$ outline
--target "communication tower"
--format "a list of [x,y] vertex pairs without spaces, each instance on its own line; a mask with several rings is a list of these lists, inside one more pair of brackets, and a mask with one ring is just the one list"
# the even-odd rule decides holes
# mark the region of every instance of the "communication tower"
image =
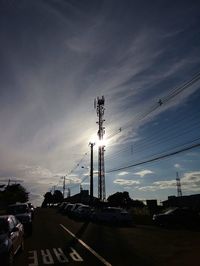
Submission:
[[176,179],[177,193],[177,197],[182,197],[182,196],[181,184],[180,179],[177,171],[176,175]]
[[103,95],[102,98],[97,97],[97,100],[96,98],[94,104],[97,114],[98,118],[98,122],[96,123],[100,126],[99,127],[97,134],[99,138],[98,157],[98,197],[99,199],[104,201],[106,199],[105,186],[105,173],[104,158],[105,146],[103,143],[103,137],[105,133],[105,128],[103,125],[103,124],[105,120],[103,119],[105,108],[104,106],[105,100]]

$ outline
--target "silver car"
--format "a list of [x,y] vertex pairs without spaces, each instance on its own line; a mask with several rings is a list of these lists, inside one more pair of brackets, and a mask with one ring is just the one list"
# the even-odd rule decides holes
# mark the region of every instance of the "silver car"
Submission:
[[23,225],[17,220],[15,216],[11,215],[2,215],[4,216],[0,216],[0,259],[1,265],[12,265],[14,256],[20,249],[23,250],[24,242],[24,232]]

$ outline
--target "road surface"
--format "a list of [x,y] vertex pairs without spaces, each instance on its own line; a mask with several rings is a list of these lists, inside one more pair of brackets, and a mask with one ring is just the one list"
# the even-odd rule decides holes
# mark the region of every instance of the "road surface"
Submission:
[[14,265],[18,266],[73,265],[79,265],[96,266],[100,265],[127,266],[181,266],[200,265],[200,231],[167,229],[150,226],[141,226],[137,225],[132,227],[121,227],[97,224],[86,222],[75,221],[57,212],[57,210],[52,208],[45,208],[47,209],[38,208],[35,215],[32,235],[25,238],[25,247],[24,251],[16,255]]

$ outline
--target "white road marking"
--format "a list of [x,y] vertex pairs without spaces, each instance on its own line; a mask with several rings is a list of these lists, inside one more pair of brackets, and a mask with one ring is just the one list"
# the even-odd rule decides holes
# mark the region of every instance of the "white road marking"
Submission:
[[105,265],[108,266],[113,266],[108,262],[101,256],[95,251],[84,242],[80,239],[75,236],[77,235],[75,235],[63,225],[61,224],[59,225],[68,233],[73,237],[88,250],[97,258]]
[[64,263],[69,261],[63,252],[61,248],[56,248],[58,249],[54,248],[53,249],[54,253],[57,259],[60,263]]
[[[60,263],[68,263],[69,261],[69,260],[66,255],[61,248],[53,248],[51,249],[43,249],[38,251],[34,250],[28,252],[29,254],[28,260],[31,260],[28,266],[37,266],[39,265],[38,260],[38,258],[40,258],[42,262],[42,266],[43,264],[48,265],[52,265],[57,263],[57,261]],[[77,262],[82,262],[83,260],[82,258],[74,248],[70,247],[71,251],[70,253],[69,251],[68,257]],[[55,263],[54,261],[55,259]]]
[[42,259],[44,264],[54,264],[54,261],[52,256],[49,250],[47,249],[45,250],[41,250]]
[[28,266],[38,266],[38,262],[37,251],[36,250],[30,251],[29,250],[29,254],[33,253],[31,254],[33,255],[28,257],[29,260],[33,260],[33,262],[28,264],[30,265]]
[[80,261],[78,262],[82,261],[83,261],[83,260],[79,254],[78,254],[76,250],[71,247],[70,247],[72,251],[70,254],[69,252],[69,254],[74,261]]

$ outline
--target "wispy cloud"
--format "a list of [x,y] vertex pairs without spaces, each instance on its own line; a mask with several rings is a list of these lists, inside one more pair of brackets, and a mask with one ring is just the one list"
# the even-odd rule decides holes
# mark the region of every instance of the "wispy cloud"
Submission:
[[153,174],[154,172],[150,170],[146,169],[147,170],[142,170],[133,174],[138,175],[141,177],[144,177],[146,175]]
[[140,184],[140,181],[138,180],[134,180],[120,179],[116,179],[112,182],[115,184],[117,184],[123,186],[131,186]]
[[121,176],[128,175],[130,173],[125,171],[123,172],[121,172],[117,175]]
[[181,167],[181,165],[177,163],[173,165],[175,166],[174,167],[178,169],[182,168]]
[[[181,186],[184,194],[184,190],[186,192],[195,192],[199,191],[200,185],[200,171],[197,171],[193,172],[189,172],[184,174],[183,178],[181,178]],[[170,180],[156,181],[151,184],[153,185],[146,186],[142,186],[138,188],[139,190],[144,191],[150,191],[167,190],[171,189],[175,190],[176,188],[176,180],[174,179],[175,180]]]
[[[28,182],[33,181],[36,185],[41,184],[42,189],[46,189],[45,184],[57,183],[61,175],[70,171],[85,152],[89,150],[88,145],[91,136],[97,133],[96,112],[93,108],[93,99],[98,96],[105,95],[106,101],[105,123],[106,131],[111,132],[122,127],[122,132],[114,137],[110,146],[132,143],[140,140],[141,136],[138,132],[142,125],[152,120],[158,115],[178,106],[186,100],[199,86],[195,85],[168,104],[152,113],[146,120],[141,121],[138,116],[154,104],[172,88],[183,81],[183,75],[186,80],[199,65],[199,45],[196,38],[194,43],[192,39],[197,33],[190,28],[192,22],[187,23],[190,12],[186,7],[182,23],[170,18],[177,12],[178,7],[173,6],[174,13],[166,15],[165,10],[155,13],[155,20],[149,15],[143,16],[144,7],[131,2],[126,5],[119,1],[90,1],[89,6],[80,4],[75,1],[23,1],[19,5],[16,0],[15,7],[10,14],[4,7],[5,15],[0,17],[3,26],[0,30],[1,41],[0,46],[2,57],[0,64],[1,73],[0,110],[1,135],[0,142],[0,175],[21,177]],[[146,169],[132,174],[144,177],[155,173],[151,170]],[[125,182],[129,185],[139,181],[116,179],[118,184]],[[79,175],[70,177],[72,183],[78,183],[80,179]],[[124,171],[117,175],[125,176],[130,173]],[[155,5],[155,10],[159,11],[163,7]],[[77,152],[81,154],[76,157],[71,155]],[[179,164],[172,164],[178,169]],[[156,188],[162,184],[154,184]],[[169,24],[173,20],[173,27]],[[89,156],[86,161],[88,166]],[[165,20],[161,14],[165,14]]]

